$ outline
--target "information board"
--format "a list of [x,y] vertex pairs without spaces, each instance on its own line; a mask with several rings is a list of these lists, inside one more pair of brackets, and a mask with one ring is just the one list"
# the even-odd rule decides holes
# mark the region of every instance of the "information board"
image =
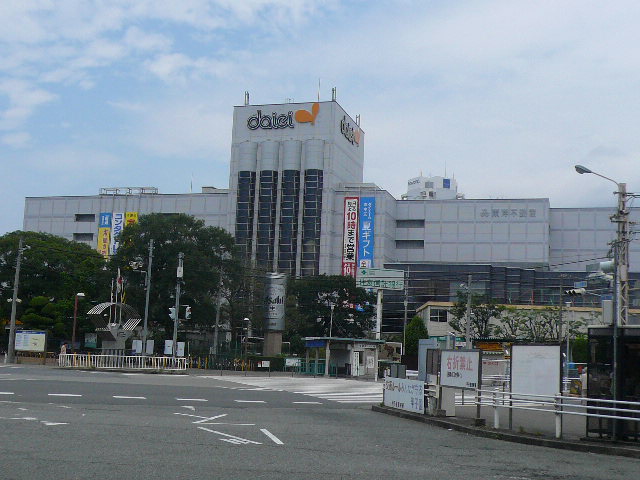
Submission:
[[41,352],[46,352],[46,332],[42,331],[18,330],[15,335],[15,351]]
[[481,373],[481,352],[478,350],[442,350],[440,361],[440,385],[445,386],[459,388],[476,388],[480,385]]
[[553,396],[561,392],[561,358],[560,345],[511,345],[511,392],[516,394],[545,395]]
[[383,387],[383,401],[385,406],[417,413],[424,413],[424,382],[417,380],[411,380],[399,378],[385,377]]

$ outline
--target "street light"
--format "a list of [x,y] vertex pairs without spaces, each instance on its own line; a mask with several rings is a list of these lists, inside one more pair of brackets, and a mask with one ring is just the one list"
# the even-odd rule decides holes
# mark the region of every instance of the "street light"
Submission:
[[333,316],[335,305],[333,302],[329,302],[330,312],[330,319],[329,338],[326,343],[325,362],[327,375],[327,379],[330,375],[329,365],[330,363],[330,343],[332,335]]
[[72,329],[72,351],[75,352],[76,329],[77,321],[78,303],[78,299],[82,297],[86,297],[84,293],[76,293],[75,297],[74,306],[73,328]]
[[[628,196],[625,183],[621,183],[593,171],[583,165],[575,165],[576,172],[580,174],[592,174],[607,180],[615,184],[617,188],[618,203],[616,214],[611,217],[612,221],[617,223],[617,237],[615,243],[614,253],[615,275],[615,309],[616,313],[613,325],[612,399],[615,403],[619,397],[619,370],[618,347],[619,327],[627,323],[628,313],[628,292],[629,244],[630,240],[628,212],[626,204]],[[615,419],[612,423],[612,439],[617,440],[617,423]],[[618,405],[614,403],[614,409]]]

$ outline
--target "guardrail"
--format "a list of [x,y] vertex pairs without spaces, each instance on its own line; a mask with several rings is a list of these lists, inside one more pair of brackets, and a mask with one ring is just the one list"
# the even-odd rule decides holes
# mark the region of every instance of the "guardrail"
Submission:
[[[494,428],[500,428],[500,422],[499,409],[524,410],[552,413],[555,417],[555,438],[562,439],[562,415],[568,415],[581,416],[591,418],[601,418],[609,420],[622,420],[640,422],[640,402],[587,398],[580,398],[558,394],[554,396],[527,394],[496,390],[478,389],[479,400],[473,403],[482,406],[492,406],[494,415]],[[611,406],[596,406],[599,404],[607,404]]]
[[182,357],[129,356],[110,355],[92,354],[60,354],[58,358],[58,366],[65,368],[110,369],[143,370],[166,371],[179,371],[186,370],[186,359]]

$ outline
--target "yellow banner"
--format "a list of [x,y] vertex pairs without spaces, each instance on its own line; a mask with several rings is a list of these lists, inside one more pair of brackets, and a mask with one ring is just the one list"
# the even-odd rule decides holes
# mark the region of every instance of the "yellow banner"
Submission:
[[107,227],[98,228],[97,251],[101,254],[106,258],[110,257],[109,256],[109,251],[111,232],[111,228]]
[[138,212],[126,212],[125,219],[125,226],[132,225],[138,223]]

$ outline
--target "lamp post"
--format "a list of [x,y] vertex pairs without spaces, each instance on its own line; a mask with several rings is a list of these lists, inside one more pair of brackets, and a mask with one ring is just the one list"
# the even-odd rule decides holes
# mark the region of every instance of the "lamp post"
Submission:
[[[595,172],[581,165],[575,165],[575,170],[580,174],[592,174],[607,180],[615,184],[617,188],[616,193],[618,197],[617,211],[610,219],[617,224],[617,236],[614,246],[615,286],[615,317],[613,323],[613,350],[612,373],[612,398],[615,403],[619,398],[619,364],[618,351],[619,327],[627,323],[628,313],[628,295],[629,291],[628,282],[629,254],[628,256],[630,238],[629,233],[629,214],[626,203],[628,198],[626,183],[620,183],[610,178]],[[617,420],[612,421],[612,439],[617,440]],[[618,404],[614,403],[614,409]]]
[[74,303],[74,314],[73,318],[72,337],[72,352],[75,352],[76,328],[77,324],[78,300],[78,299],[85,296],[85,294],[83,293],[76,293]]
[[326,345],[325,360],[325,366],[328,378],[330,375],[329,365],[330,363],[330,340],[332,336],[332,332],[333,316],[335,305],[333,302],[329,302],[330,312],[330,319],[329,338]]

